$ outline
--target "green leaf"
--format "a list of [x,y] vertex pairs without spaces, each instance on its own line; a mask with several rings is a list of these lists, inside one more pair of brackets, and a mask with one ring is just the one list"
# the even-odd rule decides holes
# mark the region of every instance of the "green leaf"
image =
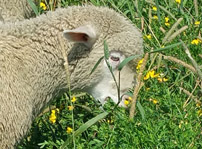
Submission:
[[182,44],[182,42],[179,42],[165,47],[164,48],[160,48],[156,49],[154,51],[148,52],[150,53],[154,53],[159,52],[173,48]]
[[135,58],[137,58],[141,56],[139,55],[134,55],[132,56],[131,56],[125,59],[119,64],[118,69],[120,72],[124,66],[129,62]]
[[104,57],[103,55],[97,62],[94,66],[90,73],[90,75],[93,73],[100,63]]
[[[78,136],[85,131],[91,126],[105,117],[109,114],[108,112],[104,112],[91,119],[85,123],[81,126],[79,126],[81,127],[74,132],[74,137],[77,137]],[[68,148],[67,146],[70,142],[71,144],[72,139],[71,137],[71,139],[67,139],[64,144],[59,148],[62,149]]]
[[144,109],[140,103],[141,102],[137,101],[137,106],[139,110],[143,120],[145,119],[145,113]]
[[109,59],[109,51],[108,46],[105,40],[104,42],[104,53],[105,59]]
[[31,0],[27,0],[29,4],[33,10],[37,17],[39,14],[39,12],[37,7],[33,1]]

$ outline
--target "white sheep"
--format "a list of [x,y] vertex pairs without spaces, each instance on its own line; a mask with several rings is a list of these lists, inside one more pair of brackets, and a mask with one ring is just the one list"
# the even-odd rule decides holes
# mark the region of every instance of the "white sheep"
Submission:
[[0,0],[0,21],[10,22],[11,21],[23,20],[25,18],[29,18],[31,16],[32,10],[30,6],[27,1],[28,0]]
[[[0,145],[1,149],[8,148],[14,148],[16,145],[26,134],[31,125],[32,121],[53,98],[58,95],[60,91],[66,87],[66,77],[63,58],[60,45],[58,39],[58,34],[62,39],[68,56],[71,81],[71,87],[73,90],[78,89],[92,88],[102,80],[102,68],[100,65],[93,74],[89,76],[91,70],[99,58],[104,55],[103,48],[103,43],[105,39],[110,50],[119,50],[126,56],[139,54],[143,53],[142,43],[143,44],[141,33],[133,26],[131,22],[127,20],[122,16],[109,8],[90,6],[73,6],[63,9],[59,9],[54,12],[49,12],[36,18],[14,23],[6,23],[0,25]],[[62,38],[62,31],[65,38]]]

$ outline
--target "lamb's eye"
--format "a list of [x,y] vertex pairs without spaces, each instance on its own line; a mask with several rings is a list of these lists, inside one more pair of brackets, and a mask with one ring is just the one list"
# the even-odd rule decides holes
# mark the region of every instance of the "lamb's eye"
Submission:
[[115,61],[119,61],[120,60],[119,57],[117,57],[111,56],[111,58],[110,56],[111,60]]

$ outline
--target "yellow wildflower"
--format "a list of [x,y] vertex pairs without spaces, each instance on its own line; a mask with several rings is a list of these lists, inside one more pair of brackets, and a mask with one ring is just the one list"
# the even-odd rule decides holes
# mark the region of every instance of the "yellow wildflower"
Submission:
[[159,73],[155,74],[155,72],[156,71],[152,70],[148,72],[144,78],[144,80],[146,80],[150,78],[155,78],[159,76]]
[[201,40],[197,38],[197,39],[192,40],[191,44],[196,45],[197,45],[202,42]]
[[147,37],[146,38],[150,40],[152,37],[150,34],[145,36]]
[[68,106],[68,110],[72,111],[74,108],[73,106]]
[[181,0],[175,0],[176,2],[176,3],[180,4],[181,2]]
[[153,19],[158,20],[158,16],[155,15],[154,14]]
[[141,65],[143,62],[144,58],[140,60],[139,59],[138,65],[137,63],[136,69],[139,70],[141,66]]
[[154,99],[152,100],[153,104],[157,104],[158,102],[158,100]]
[[57,110],[51,110],[51,114],[49,118],[50,121],[54,124],[56,121],[56,113],[55,115],[56,111]]
[[149,91],[150,89],[151,88],[146,88],[146,91]]
[[111,124],[115,121],[109,119],[106,121],[110,124]]
[[169,18],[167,17],[165,17],[165,22],[169,23],[167,22],[169,22]]
[[129,95],[128,100],[132,101],[132,96],[131,98]]
[[200,107],[201,106],[201,102],[197,102],[196,105],[196,107]]
[[196,25],[200,25],[200,21],[195,21],[194,25],[195,24]]
[[144,78],[144,80],[148,80],[150,77],[150,73],[148,72]]
[[157,8],[158,7],[154,6],[151,8],[155,11],[157,11]]
[[159,78],[157,80],[160,82],[165,82],[169,80],[166,78],[157,77]]
[[202,109],[201,109],[197,111],[197,113],[199,117],[202,116]]
[[47,8],[45,4],[46,3],[40,2],[40,7],[44,10],[48,9]]
[[124,100],[124,103],[126,106],[129,105],[130,101],[129,103],[129,100]]
[[170,26],[170,23],[166,22],[165,25],[166,26]]
[[74,95],[71,100],[71,102],[75,103],[74,102],[76,101],[76,97]]
[[164,83],[165,82],[169,80],[167,78],[163,78]]
[[66,131],[68,134],[72,133],[73,129],[71,127],[67,127]]
[[159,73],[155,74],[155,71],[153,70],[151,71],[150,72],[150,76],[151,78],[155,78],[159,76]]

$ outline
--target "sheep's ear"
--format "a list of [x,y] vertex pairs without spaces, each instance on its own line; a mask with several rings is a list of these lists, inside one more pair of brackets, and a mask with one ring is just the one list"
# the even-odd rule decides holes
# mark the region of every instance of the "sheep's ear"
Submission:
[[89,25],[85,25],[87,26],[81,26],[75,29],[71,30],[67,30],[63,31],[64,35],[64,37],[70,41],[71,41],[79,43],[83,43],[89,47],[92,47],[96,40],[97,39],[96,36],[95,30]]

